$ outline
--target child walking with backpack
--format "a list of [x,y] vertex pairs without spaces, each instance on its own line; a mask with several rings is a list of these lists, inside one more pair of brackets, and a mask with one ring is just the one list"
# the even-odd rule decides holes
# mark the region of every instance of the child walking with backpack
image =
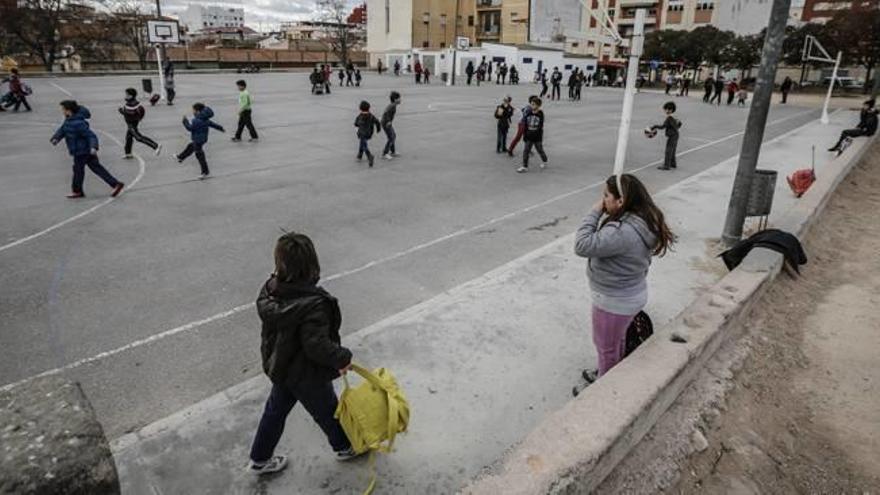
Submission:
[[213,111],[202,103],[195,103],[192,108],[193,117],[190,122],[184,115],[182,122],[183,126],[191,133],[191,141],[183,151],[175,157],[181,165],[190,155],[195,154],[200,166],[201,172],[199,179],[206,179],[210,173],[204,150],[204,146],[207,142],[210,128],[218,129],[221,132],[225,132],[224,128],[211,120],[214,114]]
[[530,102],[531,110],[526,120],[526,126],[524,136],[525,147],[523,153],[523,165],[516,171],[519,173],[524,173],[528,171],[528,163],[533,146],[537,151],[542,160],[540,168],[544,170],[547,166],[548,159],[543,147],[543,131],[545,120],[544,114],[542,108],[542,103],[541,99],[536,97]]
[[666,116],[666,118],[662,124],[651,126],[650,130],[654,132],[660,129],[664,129],[667,141],[664,158],[664,164],[657,169],[661,170],[669,170],[677,168],[676,153],[677,145],[679,137],[679,130],[683,123],[672,115],[676,112],[676,106],[674,102],[669,101],[664,104],[662,108]]
[[258,140],[258,135],[252,121],[252,99],[247,87],[245,80],[240,80],[236,82],[239,91],[239,106],[238,110],[239,116],[237,130],[231,141],[237,142],[241,141],[241,137],[244,129],[246,126],[250,135],[250,141],[254,141]]
[[532,94],[528,99],[529,104],[523,107],[521,111],[521,118],[518,124],[517,132],[515,136],[508,147],[508,154],[511,158],[514,154],[514,149],[524,135],[526,128],[526,123],[528,115],[531,113],[531,102],[538,97]]
[[63,137],[70,154],[74,158],[73,170],[72,191],[68,198],[73,199],[86,197],[83,191],[84,171],[86,166],[112,188],[111,197],[117,197],[124,187],[124,183],[120,182],[107,171],[100,162],[97,155],[99,147],[99,142],[97,136],[90,128],[88,120],[91,116],[87,108],[78,105],[75,100],[65,100],[59,103],[65,120],[49,141],[56,146]]
[[357,129],[357,136],[359,140],[359,147],[357,157],[358,160],[362,160],[364,154],[366,154],[370,169],[374,164],[374,155],[369,151],[368,142],[372,137],[375,129],[376,132],[381,132],[381,123],[370,111],[370,104],[366,101],[362,101],[359,106],[360,112],[353,124]]
[[148,146],[155,151],[156,156],[161,153],[162,146],[150,138],[141,134],[138,128],[139,124],[145,116],[145,110],[141,103],[137,100],[137,91],[133,88],[127,88],[125,91],[126,95],[124,105],[118,109],[119,113],[123,116],[127,126],[124,148],[124,158],[129,159],[133,158],[132,151],[133,141],[137,141]]
[[320,267],[314,244],[305,234],[287,233],[278,239],[274,251],[275,271],[261,289],[256,305],[262,324],[260,347],[264,372],[273,384],[256,432],[250,453],[250,472],[259,475],[279,472],[287,466],[287,456],[275,455],[275,450],[282,435],[287,417],[297,401],[302,405],[325,434],[337,460],[344,461],[358,457],[338,420],[334,416],[339,401],[331,382],[351,369],[352,355],[350,350],[342,346],[340,337],[341,317],[338,300],[318,285],[320,278]]

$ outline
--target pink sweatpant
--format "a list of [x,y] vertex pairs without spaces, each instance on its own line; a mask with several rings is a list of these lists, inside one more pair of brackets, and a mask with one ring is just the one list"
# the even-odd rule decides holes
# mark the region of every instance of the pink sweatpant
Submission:
[[592,313],[593,341],[598,354],[598,377],[603,375],[621,361],[624,355],[627,330],[635,315],[619,315],[607,312],[593,305]]

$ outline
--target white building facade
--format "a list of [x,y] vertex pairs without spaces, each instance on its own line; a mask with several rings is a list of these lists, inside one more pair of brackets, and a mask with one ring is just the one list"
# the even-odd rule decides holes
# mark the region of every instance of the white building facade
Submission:
[[413,14],[413,0],[368,0],[367,5],[367,49],[369,56],[369,66],[375,67],[378,60],[382,60],[383,65],[387,68],[393,67],[394,61],[399,61],[404,68],[412,62]]
[[216,28],[240,28],[244,27],[245,14],[243,8],[233,8],[217,6],[208,6],[196,4],[189,4],[186,10],[179,15],[180,24],[184,24],[191,33],[205,29]]

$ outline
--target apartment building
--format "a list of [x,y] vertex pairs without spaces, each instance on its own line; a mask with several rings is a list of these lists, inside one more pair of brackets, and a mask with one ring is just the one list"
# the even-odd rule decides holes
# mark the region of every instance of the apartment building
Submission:
[[526,43],[529,38],[529,30],[530,0],[475,0],[476,38],[478,42],[487,42],[507,44],[519,44]]
[[715,20],[716,0],[667,0],[664,5],[665,12],[664,12],[660,26],[661,29],[670,29],[691,30],[697,27],[713,24]]
[[179,16],[180,23],[185,25],[190,33],[205,29],[218,28],[244,28],[244,9],[196,4],[190,3],[185,11],[181,12]]

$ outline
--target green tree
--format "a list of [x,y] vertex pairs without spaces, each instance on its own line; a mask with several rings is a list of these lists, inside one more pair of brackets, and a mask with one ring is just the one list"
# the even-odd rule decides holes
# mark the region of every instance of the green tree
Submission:
[[865,81],[864,92],[868,92],[872,74],[880,58],[880,6],[875,2],[872,6],[849,11],[842,11],[835,15],[824,27],[824,34],[838,47],[842,50],[845,63],[859,65],[865,67],[867,71]]
[[761,55],[764,39],[761,35],[749,35],[747,36],[736,36],[723,51],[723,57],[724,64],[735,68],[741,71],[741,78],[746,78],[750,76],[751,71],[754,66],[759,64],[761,60]]

